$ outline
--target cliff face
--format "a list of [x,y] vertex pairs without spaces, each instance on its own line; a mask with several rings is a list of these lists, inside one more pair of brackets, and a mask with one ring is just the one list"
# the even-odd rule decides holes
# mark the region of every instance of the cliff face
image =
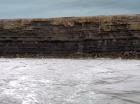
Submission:
[[5,20],[0,20],[0,56],[17,56],[15,55],[24,56],[30,56],[28,55],[36,56],[40,55],[45,56],[63,56],[61,57],[70,56],[99,56],[132,57],[140,57],[140,15],[120,15],[118,16],[107,16],[85,17],[73,17],[63,18],[41,19],[27,19]]

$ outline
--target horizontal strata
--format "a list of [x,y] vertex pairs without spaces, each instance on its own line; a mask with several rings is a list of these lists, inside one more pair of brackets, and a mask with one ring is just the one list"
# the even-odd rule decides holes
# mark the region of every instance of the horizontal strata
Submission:
[[35,57],[38,56],[51,57],[49,56],[58,57],[64,57],[68,56],[73,57],[81,56],[100,57],[136,57],[140,57],[140,15],[119,15],[115,16],[108,16],[74,17],[53,18],[43,19],[1,19],[0,22],[0,56],[17,56],[21,57],[24,56],[28,57],[31,56]]

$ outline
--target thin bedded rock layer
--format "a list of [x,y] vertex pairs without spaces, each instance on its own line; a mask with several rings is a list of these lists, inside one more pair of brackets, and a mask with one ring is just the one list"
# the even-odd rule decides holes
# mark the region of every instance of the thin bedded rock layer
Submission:
[[66,17],[60,18],[38,19],[1,19],[0,22],[0,56],[21,56],[19,57],[26,56],[45,56],[64,57],[68,56],[72,57],[79,56],[89,56],[104,57],[108,56],[115,57],[140,57],[140,15],[118,15],[116,16],[105,16],[83,17]]

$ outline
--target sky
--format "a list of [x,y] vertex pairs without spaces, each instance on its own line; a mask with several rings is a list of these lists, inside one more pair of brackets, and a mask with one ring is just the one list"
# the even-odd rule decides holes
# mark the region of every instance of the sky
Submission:
[[1,19],[6,18],[44,18],[59,17],[63,17],[80,16],[87,16],[106,15],[125,14],[139,14],[140,12],[140,0],[0,0],[0,17]]

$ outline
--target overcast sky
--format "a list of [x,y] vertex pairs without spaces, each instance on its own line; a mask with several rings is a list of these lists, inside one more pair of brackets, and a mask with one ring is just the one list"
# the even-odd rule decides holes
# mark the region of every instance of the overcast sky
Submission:
[[0,18],[38,18],[57,17],[76,16],[86,16],[103,15],[122,14],[127,14],[132,13],[132,14],[136,13],[140,13],[140,0],[0,0]]

